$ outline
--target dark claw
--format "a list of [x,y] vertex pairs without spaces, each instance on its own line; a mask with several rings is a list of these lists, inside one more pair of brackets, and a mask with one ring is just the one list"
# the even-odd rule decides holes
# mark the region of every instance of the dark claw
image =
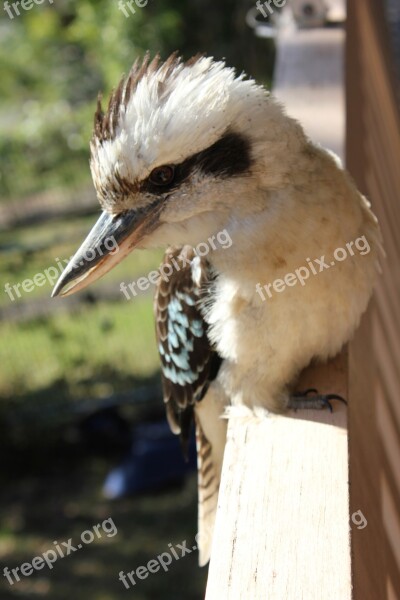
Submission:
[[329,409],[330,413],[333,413],[333,408],[329,400],[328,396],[322,396],[322,399],[324,403],[327,407]]
[[[342,402],[347,405],[347,402],[344,398],[337,394],[318,394],[318,391],[314,388],[310,388],[302,392],[298,392],[292,395],[292,402],[289,401],[289,407],[297,411],[298,408],[328,408],[331,413],[334,411],[330,400],[337,400]],[[295,406],[298,401],[301,406]],[[309,395],[313,393],[315,397]]]
[[340,395],[334,394],[328,394],[324,396],[328,401],[331,400],[338,400],[342,402],[347,405],[348,404],[346,400],[342,397]]

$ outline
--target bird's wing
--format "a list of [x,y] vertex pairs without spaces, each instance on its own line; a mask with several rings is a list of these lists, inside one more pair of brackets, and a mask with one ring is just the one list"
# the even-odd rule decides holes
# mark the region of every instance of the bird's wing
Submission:
[[219,470],[213,462],[212,451],[212,444],[205,434],[199,418],[195,418],[195,405],[203,399],[210,383],[217,375],[222,360],[212,348],[207,335],[207,324],[202,315],[199,304],[211,285],[213,278],[207,261],[196,256],[192,248],[186,246],[178,249],[170,249],[166,254],[160,272],[166,275],[159,278],[155,299],[156,333],[161,362],[163,391],[167,417],[172,431],[180,436],[184,451],[186,455],[192,421],[196,420],[196,435],[199,495],[199,538],[200,564],[207,564],[209,557],[219,482]]
[[156,332],[159,352],[161,361],[163,392],[168,421],[173,432],[180,435],[184,451],[186,452],[190,431],[194,416],[194,404],[203,399],[210,382],[217,374],[220,361],[218,356],[211,346],[207,334],[207,325],[201,313],[199,304],[203,295],[207,293],[207,286],[211,281],[210,270],[207,261],[196,256],[192,248],[186,245],[182,248],[168,250],[160,268],[162,275],[158,282],[155,299]]

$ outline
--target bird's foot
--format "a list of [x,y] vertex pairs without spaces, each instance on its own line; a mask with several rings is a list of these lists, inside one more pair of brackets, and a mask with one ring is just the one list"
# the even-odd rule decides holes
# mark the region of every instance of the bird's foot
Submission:
[[289,398],[288,408],[296,410],[299,409],[319,409],[319,410],[328,408],[332,413],[333,411],[331,400],[337,400],[342,402],[347,405],[347,401],[339,395],[335,394],[319,394],[317,390],[313,388],[311,388],[301,392],[297,392],[291,395]]

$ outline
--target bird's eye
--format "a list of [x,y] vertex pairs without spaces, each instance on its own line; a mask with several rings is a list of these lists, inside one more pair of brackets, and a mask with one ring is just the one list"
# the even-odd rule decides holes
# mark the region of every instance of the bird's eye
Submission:
[[164,166],[158,167],[152,170],[149,176],[149,180],[155,185],[160,186],[167,186],[171,184],[174,178],[175,170],[173,166],[166,165],[168,166]]

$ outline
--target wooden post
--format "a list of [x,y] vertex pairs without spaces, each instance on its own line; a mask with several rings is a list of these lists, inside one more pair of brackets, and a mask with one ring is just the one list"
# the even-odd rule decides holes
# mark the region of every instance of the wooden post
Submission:
[[[206,600],[348,600],[352,599],[348,466],[347,412],[345,406],[336,403],[334,413],[319,411],[301,411],[284,416],[233,418],[229,423]],[[279,33],[274,95],[285,102],[288,114],[300,119],[310,137],[342,155],[344,142],[344,109],[342,64],[344,35],[341,29],[297,31],[289,22]],[[302,375],[298,388],[315,387],[321,392],[335,392],[347,396],[347,352],[325,366],[311,367]]]
[[[221,486],[206,600],[302,600],[351,600],[348,475],[348,460],[346,407],[335,405],[334,413],[315,411],[298,411],[296,415],[230,420]],[[308,370],[304,385],[312,382],[324,392],[334,390],[346,394],[346,362],[340,356],[337,360],[321,369]]]
[[349,348],[351,405],[349,410],[350,440],[351,511],[362,510],[368,523],[366,528],[352,530],[354,596],[358,600],[400,600],[400,478],[399,474],[400,454],[400,320],[399,316],[400,262],[399,232],[400,228],[399,192],[400,188],[400,113],[394,54],[390,44],[389,28],[387,23],[389,3],[378,0],[348,0],[346,59],[347,136],[346,145],[347,165],[360,190],[369,197],[381,226],[386,254],[373,303]]
[[[335,405],[334,413],[315,411],[292,413],[288,416],[274,416],[263,419],[230,419],[228,435],[206,600],[240,600],[244,598],[275,600],[351,600],[347,427],[346,407]],[[347,395],[347,356],[345,352],[329,364],[319,368],[309,368],[303,375],[300,387],[315,385],[323,392],[334,391]]]

